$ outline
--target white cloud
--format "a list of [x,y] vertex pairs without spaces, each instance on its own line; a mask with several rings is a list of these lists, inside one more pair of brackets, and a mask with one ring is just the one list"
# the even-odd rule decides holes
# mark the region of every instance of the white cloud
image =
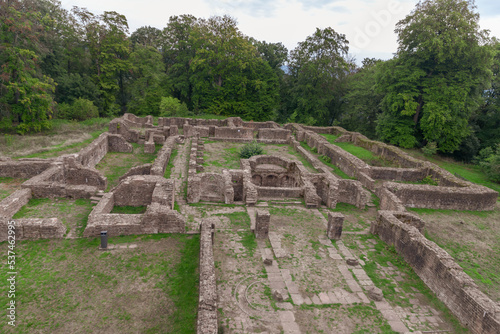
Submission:
[[[394,32],[395,24],[411,12],[417,2],[417,0],[275,0],[271,2],[266,0],[188,0],[180,1],[166,0],[62,0],[63,7],[70,9],[74,5],[87,8],[94,13],[100,13],[104,11],[116,11],[127,16],[131,32],[140,27],[146,25],[162,28],[166,25],[170,16],[186,14],[207,18],[213,15],[222,15],[227,14],[237,19],[241,31],[246,35],[269,42],[281,42],[290,50],[296,47],[297,43],[304,40],[315,31],[316,27],[322,28],[331,27],[340,33],[345,34],[350,43],[350,52],[355,55],[359,64],[364,57],[378,57],[386,59],[390,58],[397,48],[397,38]],[[495,16],[490,13],[481,17],[481,27],[492,31],[492,35],[500,37],[500,13]],[[478,10],[493,7],[482,5],[485,1],[479,3]]]

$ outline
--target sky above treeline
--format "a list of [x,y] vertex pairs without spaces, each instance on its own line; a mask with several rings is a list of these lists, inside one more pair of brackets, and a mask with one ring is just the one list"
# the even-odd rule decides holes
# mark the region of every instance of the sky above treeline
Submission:
[[[131,33],[141,26],[151,26],[161,29],[167,25],[170,16],[188,14],[201,18],[207,18],[216,15],[229,15],[237,20],[239,29],[244,34],[258,40],[275,43],[280,41],[290,50],[294,49],[298,42],[304,41],[306,37],[313,34],[316,28],[332,27],[335,31],[345,34],[349,41],[350,53],[359,65],[365,57],[385,59],[390,59],[397,50],[397,37],[394,32],[395,24],[409,14],[419,1],[412,0],[279,0],[140,0],[62,0],[63,7],[70,10],[73,6],[84,7],[97,15],[105,11],[115,11],[126,16]],[[481,17],[480,22],[481,28],[490,30],[490,35],[500,38],[500,0],[476,0],[477,10]]]

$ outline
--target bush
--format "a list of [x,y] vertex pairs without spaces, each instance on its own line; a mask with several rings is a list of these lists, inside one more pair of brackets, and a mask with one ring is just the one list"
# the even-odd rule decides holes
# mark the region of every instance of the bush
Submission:
[[163,97],[161,98],[160,107],[159,106],[160,110],[159,116],[161,117],[182,116],[186,116],[188,113],[188,109],[185,103],[181,103],[177,98],[171,97]]
[[437,180],[432,178],[429,174],[428,176],[427,176],[418,183],[423,184],[429,185],[438,186],[439,184]]
[[480,167],[484,170],[489,180],[495,182],[500,183],[500,144],[497,144],[495,149],[489,147],[484,149],[479,152],[479,156],[478,158]]
[[71,105],[66,103],[62,103],[58,105],[57,118],[63,119],[83,121],[88,119],[95,118],[99,116],[98,108],[94,105],[92,101],[81,98],[77,98]]
[[425,156],[432,156],[436,154],[438,149],[437,150],[437,146],[436,142],[428,142],[423,148],[422,146],[422,150]]
[[247,159],[251,157],[256,155],[260,155],[264,154],[264,151],[261,145],[260,145],[255,141],[252,142],[244,145],[241,149],[239,154],[240,158]]

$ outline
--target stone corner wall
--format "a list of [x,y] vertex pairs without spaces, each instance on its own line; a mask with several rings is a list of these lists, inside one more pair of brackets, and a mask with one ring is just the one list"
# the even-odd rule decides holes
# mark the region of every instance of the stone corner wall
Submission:
[[450,310],[464,326],[468,327],[473,334],[493,334],[500,333],[500,306],[494,302],[479,290],[477,286],[449,254],[433,242],[427,240],[407,218],[412,218],[410,214],[391,211],[379,211],[376,221],[372,223],[372,233],[377,234],[385,242],[394,246],[396,250],[414,270],[415,272],[424,282]]
[[201,224],[200,247],[200,266],[199,270],[200,274],[199,285],[199,301],[198,308],[197,331],[198,334],[217,334],[218,330],[217,315],[217,290],[215,268],[213,249],[213,236],[214,222],[210,219],[204,219]]

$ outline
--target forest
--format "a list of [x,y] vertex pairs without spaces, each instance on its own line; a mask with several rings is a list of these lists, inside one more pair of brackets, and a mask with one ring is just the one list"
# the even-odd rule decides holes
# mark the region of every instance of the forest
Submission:
[[366,136],[405,148],[421,148],[426,155],[440,154],[481,165],[493,181],[500,182],[500,41],[479,26],[479,14],[473,0],[423,0],[394,27],[399,47],[391,60],[365,59],[359,67],[349,51],[349,43],[345,35],[331,27],[315,30],[291,51],[282,44],[256,40],[240,31],[234,18],[226,15],[200,19],[191,15],[170,16],[162,29],[144,26],[130,33],[126,17],[116,12],[93,13],[84,8],[64,9],[58,0],[5,0],[0,2],[0,132],[26,134],[50,130],[52,119],[84,120],[97,117],[114,117],[127,112],[139,115],[195,117],[201,115],[238,116],[246,120],[261,121],[273,120],[280,123],[295,122],[318,126],[338,125]]

